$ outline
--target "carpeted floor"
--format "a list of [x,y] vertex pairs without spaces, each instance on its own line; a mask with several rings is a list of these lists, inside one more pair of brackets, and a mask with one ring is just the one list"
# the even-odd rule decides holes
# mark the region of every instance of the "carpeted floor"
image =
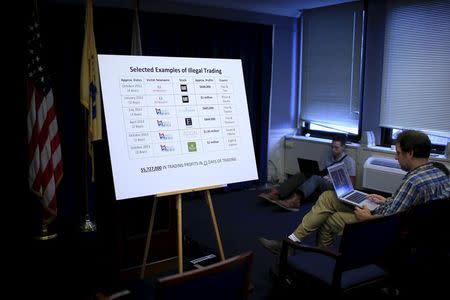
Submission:
[[[276,262],[277,258],[261,246],[257,239],[261,236],[272,239],[281,239],[294,230],[304,215],[311,208],[312,202],[304,203],[298,212],[289,212],[269,202],[257,197],[265,188],[256,188],[247,190],[212,194],[212,199],[222,240],[225,256],[230,257],[248,251],[253,251],[252,282],[255,288],[249,299],[271,299],[280,298],[273,294],[271,276],[269,272],[270,267]],[[183,225],[184,235],[212,250],[218,252],[214,231],[206,201],[205,201],[200,193],[197,197],[183,200]]]

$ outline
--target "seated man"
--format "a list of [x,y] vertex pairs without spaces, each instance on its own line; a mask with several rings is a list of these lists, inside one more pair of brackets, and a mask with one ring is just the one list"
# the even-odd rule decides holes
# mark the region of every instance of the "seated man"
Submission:
[[[294,211],[298,211],[299,209],[300,202],[308,197],[318,189],[321,193],[328,190],[333,190],[333,185],[327,176],[312,175],[312,176],[308,178],[303,173],[297,173],[281,184],[277,187],[273,188],[270,192],[260,194],[259,196],[287,210]],[[327,173],[326,168],[336,163],[343,162],[354,185],[356,174],[356,165],[354,159],[345,153],[345,149],[346,141],[345,137],[337,136],[333,138],[330,151],[322,161],[321,166],[325,166],[321,173]]]
[[[450,178],[441,170],[428,161],[431,149],[431,143],[427,135],[419,131],[407,130],[400,133],[396,140],[396,157],[402,169],[408,172],[405,176],[401,185],[391,198],[387,198],[374,194],[369,195],[371,200],[381,205],[371,212],[367,207],[353,207],[337,199],[336,194],[332,191],[324,192],[308,213],[303,218],[302,222],[288,238],[296,242],[301,242],[310,234],[317,230],[317,237],[316,244],[321,247],[330,247],[334,242],[334,236],[342,233],[345,224],[352,222],[400,212],[406,210],[410,207],[433,200],[450,198]],[[263,246],[273,253],[278,254],[281,247],[281,241],[271,240],[260,238],[259,240]]]

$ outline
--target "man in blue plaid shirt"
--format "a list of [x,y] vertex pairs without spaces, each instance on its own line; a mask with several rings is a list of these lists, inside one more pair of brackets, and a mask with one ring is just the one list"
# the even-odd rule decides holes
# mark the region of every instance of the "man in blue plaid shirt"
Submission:
[[[300,242],[317,229],[317,245],[323,247],[330,247],[334,242],[334,235],[342,233],[345,224],[359,220],[363,220],[380,216],[387,215],[403,211],[413,206],[433,200],[444,199],[450,199],[450,179],[448,174],[428,161],[431,150],[431,143],[427,135],[419,131],[411,130],[405,130],[398,135],[396,141],[396,157],[402,169],[408,172],[405,176],[401,185],[395,193],[389,198],[374,194],[369,194],[369,199],[381,205],[371,212],[367,207],[360,208],[351,206],[337,199],[334,191],[323,192],[313,207],[304,217],[301,223],[289,237],[293,241]],[[281,248],[281,241],[259,238],[263,246],[273,253],[278,254]]]

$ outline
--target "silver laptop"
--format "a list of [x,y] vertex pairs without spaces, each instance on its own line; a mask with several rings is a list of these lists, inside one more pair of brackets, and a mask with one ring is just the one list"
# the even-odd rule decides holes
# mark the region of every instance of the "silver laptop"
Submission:
[[347,203],[361,207],[365,206],[369,208],[370,212],[380,205],[373,202],[367,198],[367,193],[362,192],[360,191],[354,190],[350,177],[344,163],[340,163],[328,167],[329,176],[333,184],[335,191],[337,195],[338,199]]

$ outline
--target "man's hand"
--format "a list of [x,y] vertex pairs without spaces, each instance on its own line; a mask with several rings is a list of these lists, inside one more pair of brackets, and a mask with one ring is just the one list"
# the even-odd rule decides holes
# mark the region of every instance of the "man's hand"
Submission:
[[386,200],[386,198],[380,195],[374,194],[369,194],[367,197],[369,200],[375,203],[380,204],[384,203]]
[[371,213],[369,209],[364,204],[363,208],[356,206],[355,207],[354,213],[355,213],[357,219],[360,220],[366,220],[374,218],[374,217]]

